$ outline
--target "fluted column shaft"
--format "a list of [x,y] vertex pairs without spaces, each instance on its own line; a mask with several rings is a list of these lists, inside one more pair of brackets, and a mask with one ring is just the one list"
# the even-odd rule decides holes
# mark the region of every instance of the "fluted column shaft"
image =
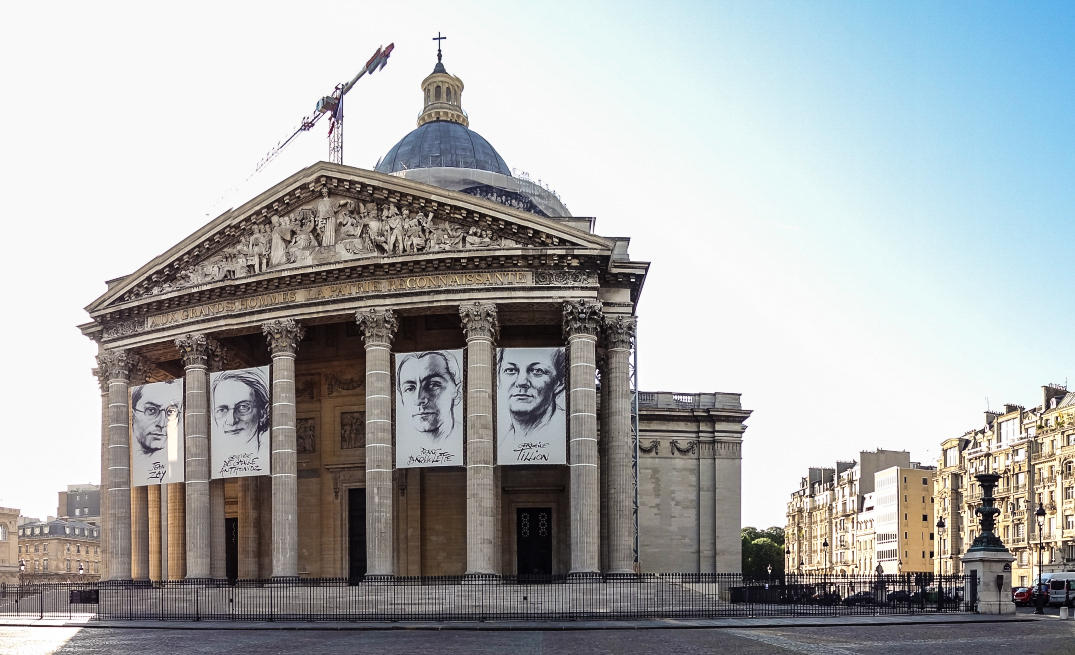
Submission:
[[605,330],[607,342],[607,378],[602,382],[608,388],[606,413],[608,429],[606,448],[607,457],[605,473],[607,477],[608,545],[609,557],[608,572],[621,574],[634,572],[632,507],[634,482],[631,470],[631,459],[633,436],[631,422],[630,356],[636,325],[635,318],[619,316],[606,320]]
[[566,301],[564,305],[563,329],[568,342],[569,358],[569,414],[571,562],[570,574],[576,576],[597,575],[599,567],[600,524],[599,463],[597,440],[596,393],[596,342],[601,323],[600,304],[592,301]]
[[[210,540],[210,576],[214,579],[223,579],[227,577],[227,569],[225,503],[225,479],[212,479],[210,467],[209,492]],[[210,339],[208,343],[208,364],[212,371],[226,370],[226,355],[224,346],[217,341]],[[211,399],[208,399],[209,412],[211,417]],[[210,434],[210,453],[212,443]]]
[[295,361],[298,345],[305,333],[304,327],[292,320],[284,319],[262,325],[272,356],[272,434],[271,439],[272,503],[272,577],[293,577],[298,575],[298,531],[295,384]]
[[166,531],[162,530],[165,521],[162,517],[162,493],[163,485],[150,485],[145,487],[147,496],[147,521],[148,565],[147,569],[149,580],[158,581],[165,579],[164,554],[167,550],[166,540],[162,535],[166,536]]
[[131,549],[132,553],[131,564],[131,579],[136,580],[149,580],[149,561],[150,557],[149,524],[148,486],[136,486],[131,489]]
[[167,495],[166,512],[167,558],[167,580],[179,580],[185,578],[186,562],[186,542],[185,533],[186,529],[184,483],[171,483],[163,486],[162,493]]
[[100,505],[101,527],[99,532],[100,548],[104,556],[100,558],[100,580],[109,580],[108,556],[109,550],[108,532],[109,518],[108,503],[109,455],[109,382],[107,372],[101,367],[93,368],[93,373],[98,379],[101,392],[101,436],[100,459],[100,479],[101,500]]
[[238,563],[237,574],[239,579],[255,579],[262,576],[259,568],[260,534],[259,530],[260,520],[260,508],[259,483],[260,477],[238,477]]
[[109,388],[109,468],[106,488],[109,522],[107,526],[108,540],[107,566],[110,580],[131,580],[131,511],[128,389],[132,369],[136,362],[136,356],[123,350],[103,351],[98,357],[99,367],[107,373]]
[[208,371],[208,356],[210,340],[203,334],[189,334],[174,341],[183,358],[185,379],[184,426],[185,442],[186,574],[188,578],[200,579],[209,577],[210,536],[213,529],[219,529],[210,522],[209,497],[209,476]]
[[494,359],[494,341],[498,327],[496,305],[489,303],[475,303],[460,306],[460,314],[466,338],[467,370],[465,381],[466,390],[467,504],[467,576],[498,575],[499,540],[496,531],[496,500],[495,451],[493,439],[493,417],[492,371]]
[[398,321],[393,310],[370,310],[356,312],[356,321],[362,333],[365,345],[366,367],[366,522],[367,576],[394,576],[393,555],[392,415],[391,392],[391,344],[398,326]]

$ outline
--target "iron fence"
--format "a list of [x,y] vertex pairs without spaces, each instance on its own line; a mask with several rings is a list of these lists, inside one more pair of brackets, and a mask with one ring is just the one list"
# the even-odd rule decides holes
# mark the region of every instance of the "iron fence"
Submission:
[[535,578],[402,577],[354,582],[346,579],[189,580],[154,582],[47,583],[5,587],[0,592],[0,617],[108,620],[211,621],[455,621],[628,619],[905,614],[974,611],[975,589],[971,577],[924,574],[874,576],[792,575],[754,580],[738,574],[696,574],[674,573],[575,579],[559,577]]

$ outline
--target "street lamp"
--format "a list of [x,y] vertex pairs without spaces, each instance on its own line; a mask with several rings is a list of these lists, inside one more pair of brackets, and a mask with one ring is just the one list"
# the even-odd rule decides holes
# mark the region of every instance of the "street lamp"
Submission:
[[79,576],[82,576],[84,572],[84,568],[82,563],[80,562],[79,561],[78,571],[77,571]]
[[938,567],[939,573],[943,575],[945,573],[944,568],[944,561],[942,557],[942,532],[947,527],[942,515],[938,520],[936,525],[937,529],[936,540],[936,551],[940,566]]
[[1038,573],[1039,573],[1036,590],[1035,614],[1044,614],[1044,591],[1042,583],[1042,562],[1043,540],[1043,528],[1045,520],[1046,512],[1041,502],[1039,502],[1039,506],[1035,512],[1039,535],[1038,554]]
[[21,559],[19,561],[19,579],[20,587],[23,583],[23,579],[25,570],[25,561]]

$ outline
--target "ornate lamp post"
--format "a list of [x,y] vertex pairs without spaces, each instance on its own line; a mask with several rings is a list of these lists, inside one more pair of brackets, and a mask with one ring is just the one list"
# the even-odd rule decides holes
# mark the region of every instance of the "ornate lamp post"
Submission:
[[1038,575],[1037,584],[1035,590],[1035,614],[1044,614],[1045,595],[1045,590],[1042,581],[1043,528],[1045,520],[1046,512],[1041,502],[1040,502],[1035,514],[1039,534],[1038,553]]
[[938,602],[939,606],[943,607],[944,597],[943,576],[945,575],[945,562],[942,551],[943,540],[941,535],[947,526],[942,515],[938,520],[936,525],[937,529],[936,538],[937,551],[936,549],[937,558],[939,562],[938,571],[937,587],[938,591]]
[[19,581],[20,587],[23,583],[25,568],[25,561],[21,559],[19,561]]

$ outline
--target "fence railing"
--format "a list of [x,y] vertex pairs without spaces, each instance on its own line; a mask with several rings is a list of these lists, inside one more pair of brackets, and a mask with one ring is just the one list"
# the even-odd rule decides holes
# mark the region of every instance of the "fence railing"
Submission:
[[976,592],[968,577],[924,574],[874,576],[792,575],[754,580],[738,574],[693,574],[675,573],[576,579],[562,577],[474,579],[463,577],[394,578],[355,582],[343,579],[129,582],[23,584],[0,589],[0,617],[59,618],[97,620],[228,621],[416,621],[563,620],[740,617],[973,612]]

